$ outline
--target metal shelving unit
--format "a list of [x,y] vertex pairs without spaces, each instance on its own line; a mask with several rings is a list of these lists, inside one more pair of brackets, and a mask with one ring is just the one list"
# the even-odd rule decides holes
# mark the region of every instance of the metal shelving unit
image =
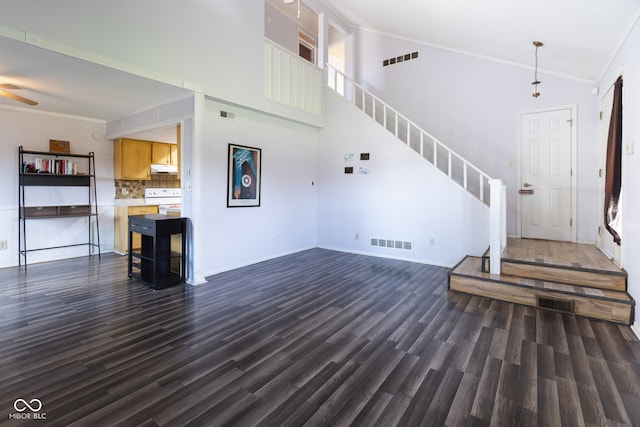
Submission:
[[[24,259],[25,270],[27,266],[27,256],[29,252],[88,245],[89,249],[89,255],[93,254],[91,249],[96,248],[100,258],[100,245],[94,153],[92,152],[86,155],[54,152],[48,152],[25,150],[20,145],[18,158],[19,168],[19,225],[18,229],[19,251],[19,267]],[[88,238],[86,242],[64,245],[33,248],[27,248],[27,221],[32,220],[50,218],[69,218],[71,217],[86,217],[88,221]],[[78,205],[34,206],[25,206],[25,192],[26,188],[35,186],[66,187],[87,187],[87,204]],[[88,175],[77,174],[54,173],[38,171],[27,171],[25,159],[25,155],[30,156],[45,156],[49,159],[57,160],[78,159],[85,159],[88,163]],[[95,225],[95,239],[92,232]]]

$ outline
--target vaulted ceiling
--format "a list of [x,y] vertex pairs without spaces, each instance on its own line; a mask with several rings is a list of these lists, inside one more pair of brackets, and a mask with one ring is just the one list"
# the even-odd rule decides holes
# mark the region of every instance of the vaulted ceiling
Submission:
[[[539,40],[545,43],[539,52],[541,70],[596,83],[615,52],[638,19],[640,0],[486,0],[482,2],[465,0],[307,0],[309,8],[327,7],[351,26],[407,39],[434,46],[530,67],[534,61],[532,41]],[[0,37],[0,84],[12,84],[26,88],[15,93],[39,101],[38,110],[110,120],[130,112],[186,96],[188,92],[184,89],[57,53],[9,38]],[[16,106],[16,101],[0,96],[0,105]],[[288,5],[288,10],[295,10],[295,6]],[[308,10],[303,2],[303,12]]]
[[396,0],[392,1],[352,0],[321,0],[353,26],[448,49],[528,66],[534,64],[534,48],[532,41],[542,41],[544,45],[539,51],[541,69],[569,77],[595,82],[600,78],[611,58],[637,19],[640,8],[640,0],[486,0],[482,1],[458,0]]

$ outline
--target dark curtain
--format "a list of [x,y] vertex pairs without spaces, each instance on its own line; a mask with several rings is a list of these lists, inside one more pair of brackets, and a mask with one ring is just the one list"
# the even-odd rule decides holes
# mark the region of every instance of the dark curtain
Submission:
[[615,226],[620,212],[618,204],[620,195],[621,183],[622,143],[622,88],[623,84],[622,75],[615,81],[612,112],[610,122],[608,136],[606,166],[605,197],[605,224],[606,228],[612,235],[615,242],[620,245],[621,240],[619,227]]

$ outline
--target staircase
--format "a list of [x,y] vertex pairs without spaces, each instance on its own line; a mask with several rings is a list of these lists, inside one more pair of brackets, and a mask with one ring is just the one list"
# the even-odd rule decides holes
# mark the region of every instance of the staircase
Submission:
[[504,184],[499,180],[493,179],[394,109],[334,68],[327,64],[327,86],[393,135],[401,142],[438,170],[488,207],[490,211],[490,239],[488,252],[482,257],[466,256],[449,274],[449,290],[525,305],[620,323],[629,324],[633,323],[635,303],[626,291],[627,275],[594,247],[560,242],[529,241],[512,238],[507,245],[506,230],[506,198]]
[[491,178],[470,162],[455,152],[393,108],[333,67],[327,64],[327,86],[356,107],[374,121],[391,133],[401,142],[416,153],[424,160],[432,164],[436,169],[463,188],[486,205],[490,206],[490,199],[489,195]]
[[481,296],[503,301],[629,325],[633,322],[635,302],[627,292],[627,274],[608,259],[596,248],[589,245],[521,239],[509,239],[501,260],[501,274],[497,275],[487,272],[488,254],[481,257],[467,256],[449,273],[449,290]]
[[506,244],[506,186],[500,179],[493,179],[393,108],[327,63],[327,87],[350,103],[397,138],[402,143],[415,152],[423,160],[431,164],[438,171],[457,184],[489,208],[489,231],[490,271],[495,274],[500,274],[500,256]]

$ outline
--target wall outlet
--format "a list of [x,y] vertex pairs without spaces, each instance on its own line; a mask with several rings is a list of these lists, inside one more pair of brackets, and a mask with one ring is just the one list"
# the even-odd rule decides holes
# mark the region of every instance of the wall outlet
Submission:
[[7,240],[1,240],[0,243],[0,250],[7,250]]
[[359,233],[355,233],[355,240],[359,240]]

